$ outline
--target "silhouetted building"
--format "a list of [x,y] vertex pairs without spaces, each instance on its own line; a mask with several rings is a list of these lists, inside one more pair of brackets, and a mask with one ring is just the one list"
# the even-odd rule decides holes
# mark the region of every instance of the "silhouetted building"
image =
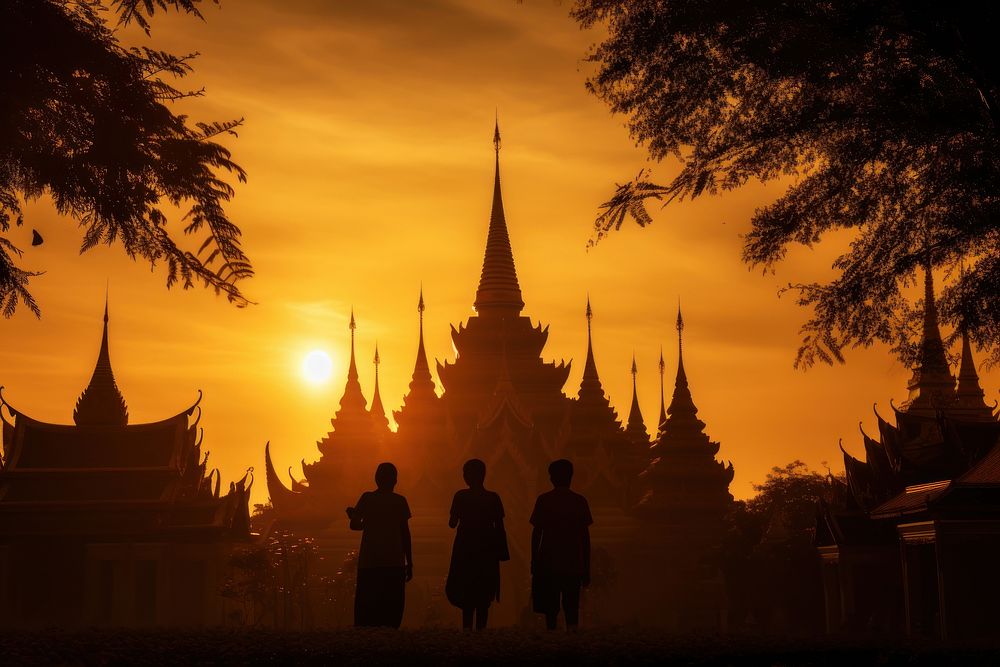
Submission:
[[682,344],[683,320],[679,307],[676,324],[678,335],[678,363],[672,399],[661,424],[652,450],[654,460],[642,474],[640,484],[647,490],[636,509],[638,515],[648,521],[655,522],[667,537],[665,556],[672,564],[662,594],[663,598],[679,601],[672,624],[678,630],[724,625],[726,600],[721,568],[721,548],[726,530],[725,520],[734,502],[728,488],[734,477],[733,464],[715,460],[721,444],[709,439],[692,397],[684,367]]
[[[366,411],[353,364],[332,432],[320,445],[321,460],[305,466],[308,483],[285,487],[275,472],[267,450],[268,485],[278,522],[306,527],[305,517],[326,517],[327,528],[315,534],[318,545],[328,549],[327,562],[341,562],[340,549],[352,548],[341,514],[342,503],[327,501],[345,485],[354,492],[369,479],[376,464],[374,453],[399,464],[399,489],[411,502],[415,579],[408,589],[407,624],[455,623],[454,619],[436,617],[430,610],[440,601],[446,614],[453,613],[442,598],[451,540],[447,512],[452,492],[462,485],[461,462],[471,458],[483,459],[488,468],[487,486],[501,493],[507,517],[511,563],[506,566],[500,605],[490,616],[499,624],[510,624],[530,615],[527,580],[530,545],[528,519],[536,495],[548,487],[546,471],[550,461],[565,456],[576,463],[576,488],[591,500],[595,521],[593,528],[595,580],[584,601],[584,623],[597,617],[619,622],[639,620],[629,598],[641,592],[642,583],[631,576],[640,570],[661,569],[640,557],[631,546],[646,530],[632,510],[640,498],[639,475],[650,463],[649,439],[635,395],[635,382],[627,430],[623,428],[603,389],[595,361],[591,331],[593,311],[587,303],[588,347],[581,386],[575,400],[562,393],[570,371],[570,364],[546,362],[541,355],[549,332],[523,314],[524,302],[515,267],[501,192],[499,156],[500,137],[497,129],[493,198],[481,275],[474,302],[476,314],[450,331],[457,358],[436,365],[443,392],[438,396],[427,359],[423,335],[424,300],[421,292],[418,308],[420,319],[416,360],[408,392],[394,418],[398,428],[382,449],[372,433],[373,416]],[[340,437],[351,444],[337,446]],[[315,473],[325,469],[322,481]]]
[[153,423],[129,424],[127,406],[113,376],[108,345],[108,315],[105,307],[103,337],[92,378],[75,405],[73,425],[52,424],[33,419],[0,398],[14,423],[3,420],[3,462],[0,468],[0,621],[5,626],[186,626],[222,624],[225,604],[219,595],[231,547],[250,539],[248,501],[252,478],[250,472],[221,495],[219,471],[207,469],[208,453],[202,451],[198,403],[175,415]]
[[963,335],[963,350],[956,388],[938,326],[932,275],[928,268],[925,278],[925,312],[920,355],[908,385],[909,397],[899,408],[893,407],[895,425],[876,414],[879,434],[877,440],[862,432],[866,460],[858,460],[845,451],[846,486],[831,479],[831,494],[820,505],[816,539],[823,566],[828,631],[894,632],[954,639],[992,636],[1000,620],[1000,587],[995,576],[995,559],[1000,548],[1000,422],[984,401],[968,337]]

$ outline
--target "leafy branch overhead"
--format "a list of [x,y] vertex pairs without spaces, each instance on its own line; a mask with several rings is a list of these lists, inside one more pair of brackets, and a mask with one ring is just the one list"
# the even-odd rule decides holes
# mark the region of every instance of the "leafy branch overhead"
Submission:
[[[179,90],[172,82],[190,73],[196,53],[180,56],[145,47],[126,48],[117,39],[116,26],[134,23],[149,33],[149,19],[156,11],[177,10],[199,17],[199,0],[116,0],[104,3],[93,0],[7,0],[0,11],[0,91],[0,221],[0,310],[9,318],[21,303],[37,315],[39,309],[29,290],[29,280],[39,273],[19,266],[23,251],[6,235],[24,222],[24,203],[49,194],[58,212],[78,221],[83,231],[82,252],[101,244],[120,243],[128,257],[166,266],[167,286],[205,284],[240,307],[249,303],[238,284],[254,272],[242,248],[240,230],[229,218],[224,209],[235,193],[226,176],[245,183],[247,175],[218,140],[225,135],[235,135],[243,120],[202,123],[173,112],[168,105],[204,92]],[[183,234],[203,236],[197,251],[185,249],[168,229],[168,210],[175,207],[183,210]]]
[[653,160],[676,159],[682,168],[672,180],[662,185],[651,182],[647,172],[619,187],[595,219],[595,242],[631,219],[643,227],[653,221],[645,206],[652,202],[669,203],[737,189],[752,181],[784,180],[790,184],[782,196],[754,213],[742,256],[749,266],[770,271],[794,245],[811,247],[835,230],[850,230],[853,239],[848,250],[834,261],[834,280],[788,286],[809,311],[796,364],[840,361],[845,349],[884,340],[906,359],[912,349],[913,318],[921,306],[905,297],[928,256],[947,282],[941,302],[943,319],[955,327],[967,327],[977,343],[993,348],[992,361],[1000,361],[1000,66],[995,56],[995,35],[1000,25],[1000,7],[981,3],[942,3],[930,0],[860,0],[841,2],[759,0],[755,2],[663,2],[651,0],[577,0],[572,13],[583,26],[604,25],[608,36],[589,53],[596,69],[587,86],[617,114],[626,115],[632,135]]

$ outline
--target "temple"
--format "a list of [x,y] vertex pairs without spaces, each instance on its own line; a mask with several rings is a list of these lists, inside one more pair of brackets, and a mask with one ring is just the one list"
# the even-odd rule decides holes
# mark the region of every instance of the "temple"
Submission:
[[830,632],[883,632],[952,639],[990,637],[1000,619],[994,563],[986,556],[1000,548],[1000,424],[984,399],[968,336],[962,334],[962,353],[957,383],[949,365],[938,323],[932,270],[926,267],[922,340],[904,404],[893,408],[892,424],[875,411],[878,428],[877,439],[861,431],[865,457],[859,460],[844,450],[845,483],[831,477],[829,494],[819,508],[815,541],[823,563],[827,626]]
[[450,330],[456,358],[435,364],[440,387],[435,385],[424,344],[425,299],[421,289],[418,304],[417,345],[412,377],[400,409],[392,414],[398,430],[386,434],[378,392],[367,411],[354,365],[354,336],[348,382],[330,434],[319,444],[320,460],[302,466],[307,480],[287,486],[277,474],[267,447],[267,480],[275,522],[307,532],[325,551],[325,562],[339,564],[358,539],[348,533],[342,509],[369,487],[377,460],[392,460],[400,469],[399,491],[408,497],[413,512],[414,560],[420,564],[414,584],[409,587],[405,625],[435,623],[433,614],[449,614],[441,595],[453,533],[447,528],[449,504],[455,491],[462,487],[461,467],[468,458],[481,458],[487,465],[486,487],[500,491],[505,507],[512,560],[502,580],[501,604],[490,618],[501,624],[520,623],[532,618],[526,578],[530,556],[529,516],[537,494],[550,488],[546,468],[553,459],[567,457],[575,464],[574,487],[589,498],[595,517],[593,536],[595,558],[606,579],[614,569],[626,585],[612,594],[609,581],[592,588],[591,621],[636,622],[640,612],[630,599],[647,584],[636,574],[648,570],[648,561],[664,557],[654,539],[646,550],[632,548],[649,524],[634,511],[642,496],[641,475],[651,462],[649,437],[639,409],[635,381],[628,423],[624,428],[601,383],[594,348],[594,311],[588,298],[586,305],[587,347],[580,387],[573,399],[563,392],[571,369],[569,363],[548,361],[542,356],[549,330],[524,314],[525,300],[518,277],[502,195],[499,128],[495,126],[493,193],[480,276],[473,300],[475,314]]
[[250,472],[221,494],[221,475],[217,469],[209,470],[198,423],[201,413],[200,400],[179,413],[156,422],[130,425],[126,402],[116,383],[111,363],[106,304],[101,344],[92,377],[76,403],[71,425],[44,423],[13,407],[0,392],[3,423],[3,456],[0,474],[0,615],[5,627],[178,626],[217,625],[225,621],[226,602],[219,595],[230,549],[250,540],[248,502],[252,479]]

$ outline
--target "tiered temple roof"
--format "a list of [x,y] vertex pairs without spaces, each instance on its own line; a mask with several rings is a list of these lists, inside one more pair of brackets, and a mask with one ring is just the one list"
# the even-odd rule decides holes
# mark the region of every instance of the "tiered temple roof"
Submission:
[[894,424],[888,422],[876,411],[878,438],[872,438],[861,430],[866,456],[862,461],[843,451],[847,483],[853,501],[860,510],[872,510],[911,487],[959,477],[968,470],[970,464],[986,455],[1000,436],[1000,424],[990,407],[985,404],[968,337],[963,335],[963,350],[957,389],[947,361],[938,322],[932,275],[928,268],[925,275],[925,313],[920,352],[908,388],[910,393],[907,401],[898,409],[893,406]]
[[0,466],[0,533],[7,538],[21,534],[58,536],[81,535],[104,535],[113,540],[141,536],[153,540],[168,536],[199,535],[242,539],[250,537],[248,503],[252,477],[249,472],[224,495],[220,494],[220,471],[207,469],[208,452],[202,452],[199,400],[181,413],[153,423],[129,424],[124,400],[112,373],[108,337],[108,312],[106,304],[101,345],[92,379],[76,404],[73,425],[52,424],[33,419],[7,402],[0,391],[0,406],[5,407],[13,422],[3,419],[3,460]]

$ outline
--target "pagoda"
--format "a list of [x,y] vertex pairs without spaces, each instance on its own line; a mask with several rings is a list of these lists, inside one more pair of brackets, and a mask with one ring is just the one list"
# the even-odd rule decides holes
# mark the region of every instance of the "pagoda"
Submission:
[[593,350],[592,333],[593,311],[588,297],[585,314],[587,322],[587,351],[580,388],[572,410],[570,436],[563,455],[576,463],[574,487],[586,496],[593,508],[602,507],[625,508],[629,506],[637,477],[648,461],[644,447],[639,446],[625,433],[617,414],[604,391],[598,372]]
[[223,623],[224,603],[217,593],[226,574],[229,549],[250,539],[248,502],[252,479],[250,472],[222,493],[220,471],[208,469],[208,451],[203,452],[199,400],[184,411],[156,422],[130,425],[127,405],[114,377],[109,349],[108,310],[106,303],[101,343],[94,371],[73,412],[73,425],[44,423],[13,407],[0,392],[0,404],[14,422],[3,416],[3,458],[0,467],[0,574],[0,618],[6,627],[179,626]]
[[541,353],[548,336],[548,327],[535,326],[522,312],[524,305],[515,267],[502,198],[499,157],[501,142],[498,126],[494,127],[495,169],[492,206],[480,281],[474,303],[476,314],[450,332],[458,358],[436,366],[442,384],[447,426],[458,452],[457,467],[466,458],[478,457],[487,463],[487,484],[507,490],[504,501],[509,515],[526,521],[536,494],[547,485],[546,467],[568,436],[571,402],[562,392],[571,366],[542,361]]
[[831,477],[829,492],[817,512],[816,544],[822,560],[828,628],[831,632],[878,630],[885,632],[953,639],[991,636],[1000,618],[996,602],[1000,589],[987,583],[994,580],[994,560],[1000,544],[1000,420],[984,399],[967,331],[962,331],[962,353],[957,382],[950,368],[939,327],[931,267],[925,266],[922,338],[904,404],[893,406],[893,424],[876,412],[877,440],[861,430],[864,459],[855,458],[841,447],[845,466],[845,482]]
[[422,287],[418,301],[418,338],[414,366],[407,393],[399,410],[393,413],[397,428],[394,451],[408,472],[400,483],[400,491],[410,499],[411,506],[447,506],[461,479],[460,473],[454,469],[458,454],[452,450],[446,433],[443,402],[437,393],[428,362],[424,341],[424,315],[426,308]]
[[672,400],[651,451],[654,460],[642,476],[647,491],[635,510],[643,517],[672,524],[686,523],[699,526],[703,530],[721,530],[722,522],[733,500],[728,488],[734,477],[734,466],[715,460],[721,444],[711,441],[705,431],[705,423],[698,418],[698,411],[691,394],[683,362],[682,333],[685,324],[679,307],[676,322],[678,336],[678,363]]

